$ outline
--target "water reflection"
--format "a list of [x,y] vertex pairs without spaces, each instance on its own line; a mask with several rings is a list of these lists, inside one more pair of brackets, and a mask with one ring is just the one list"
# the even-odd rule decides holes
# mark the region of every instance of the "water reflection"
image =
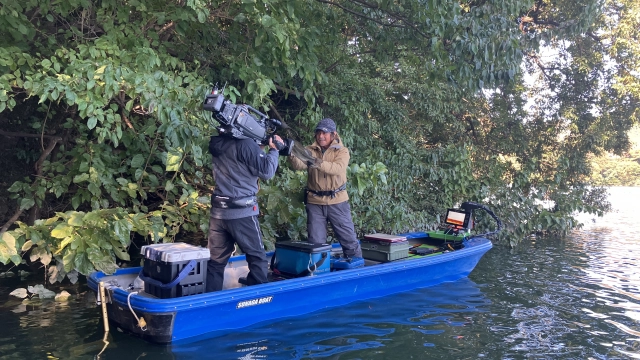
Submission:
[[225,359],[280,359],[329,358],[343,354],[358,358],[362,353],[363,358],[402,358],[416,352],[415,347],[433,348],[431,338],[435,335],[449,334],[452,349],[458,347],[455,343],[468,337],[473,338],[469,331],[476,322],[482,322],[480,316],[488,311],[490,303],[474,282],[466,279],[458,282],[356,303],[343,307],[311,314],[303,318],[289,319],[220,336],[184,344],[173,344],[171,348],[177,359],[200,359],[211,353]]

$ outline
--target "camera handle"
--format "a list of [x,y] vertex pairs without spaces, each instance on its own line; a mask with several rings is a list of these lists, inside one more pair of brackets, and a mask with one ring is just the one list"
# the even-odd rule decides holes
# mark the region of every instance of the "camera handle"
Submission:
[[249,110],[255,114],[260,116],[260,121],[265,121],[268,119],[267,115],[266,115],[254,108],[250,106],[245,104],[246,105],[241,105],[244,106]]

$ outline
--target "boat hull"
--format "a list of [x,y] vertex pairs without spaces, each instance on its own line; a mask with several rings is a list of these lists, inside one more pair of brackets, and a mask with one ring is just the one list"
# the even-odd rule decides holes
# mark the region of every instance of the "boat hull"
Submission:
[[[328,274],[294,279],[178,298],[160,299],[136,294],[132,295],[125,289],[107,286],[107,311],[110,320],[122,329],[133,333],[151,342],[168,343],[193,338],[200,335],[243,328],[254,324],[281,318],[293,317],[328,308],[344,305],[355,301],[382,296],[457,280],[467,276],[474,268],[480,259],[493,245],[488,239],[476,238],[465,241],[463,249],[447,253],[353,269],[332,272]],[[94,291],[98,291],[98,283],[110,278],[100,272],[89,275],[88,284]],[[144,317],[148,327],[144,332],[138,326],[132,311],[139,317]],[[114,276],[126,274],[137,274],[141,268],[119,269]]]

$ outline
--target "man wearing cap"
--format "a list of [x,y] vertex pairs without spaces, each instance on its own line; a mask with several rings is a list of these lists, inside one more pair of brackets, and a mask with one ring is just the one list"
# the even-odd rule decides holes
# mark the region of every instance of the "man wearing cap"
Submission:
[[311,145],[306,147],[314,157],[313,161],[304,162],[294,156],[288,157],[294,169],[299,170],[307,169],[308,173],[307,187],[305,189],[305,200],[307,216],[308,239],[309,243],[320,244],[327,243],[327,220],[331,225],[333,230],[341,245],[345,257],[352,258],[362,258],[362,250],[355,234],[346,187],[346,171],[350,157],[349,151],[342,143],[338,135],[335,122],[329,118],[324,118],[317,124],[315,131],[315,142]]

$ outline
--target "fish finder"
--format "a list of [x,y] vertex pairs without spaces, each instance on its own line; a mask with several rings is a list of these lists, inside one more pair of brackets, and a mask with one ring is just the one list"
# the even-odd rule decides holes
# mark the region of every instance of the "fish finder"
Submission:
[[460,209],[448,209],[446,215],[445,220],[445,224],[460,229],[471,229],[472,226],[471,213]]

